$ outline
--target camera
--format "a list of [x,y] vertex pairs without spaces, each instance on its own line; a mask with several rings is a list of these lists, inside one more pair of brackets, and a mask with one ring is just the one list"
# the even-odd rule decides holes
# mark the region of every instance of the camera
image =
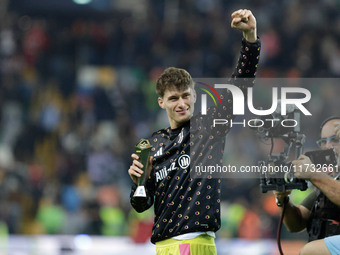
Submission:
[[[271,149],[267,160],[258,162],[261,170],[260,177],[260,187],[263,194],[270,190],[284,191],[285,190],[295,189],[306,190],[307,188],[307,182],[301,179],[295,178],[292,172],[292,164],[288,159],[293,150],[295,150],[295,155],[296,159],[302,153],[305,140],[305,135],[300,132],[300,126],[301,114],[298,108],[292,105],[287,110],[287,115],[280,115],[280,104],[276,110],[276,111],[269,115],[263,116],[259,122],[263,123],[267,123],[267,125],[259,125],[255,129],[257,133],[262,139],[266,141],[271,140]],[[274,138],[281,138],[285,143],[285,147],[283,152],[276,154],[273,153],[274,142]]]
[[[301,121],[301,111],[294,105],[287,105],[286,115],[281,115],[281,106],[279,103],[277,108],[271,115],[263,116],[259,119],[255,120],[252,128],[262,140],[271,142],[271,148],[267,160],[259,162],[260,176],[260,187],[263,194],[270,190],[284,191],[293,189],[306,190],[308,186],[306,181],[294,177],[294,168],[288,158],[292,157],[297,158],[303,153],[303,148],[306,138],[306,137],[301,131],[300,123]],[[327,167],[331,167],[337,169],[338,159],[334,150],[330,149],[328,150],[321,150],[309,151],[304,154],[310,158],[310,159],[316,169]],[[278,138],[283,140],[285,144],[284,151],[280,153],[273,153],[274,139]]]
[[[285,162],[284,158],[279,158],[273,161],[262,162],[261,164],[265,164],[269,165],[280,166],[279,171],[275,172],[266,171],[265,174],[262,170],[261,177],[261,184],[260,182],[261,191],[264,193],[270,190],[274,190],[281,191],[292,189],[307,190],[307,185],[306,181],[294,177],[293,168],[291,164]],[[316,169],[324,167],[331,167],[333,172],[333,169],[337,169],[336,167],[338,164],[338,159],[334,150],[335,149],[330,149],[326,150],[321,150],[309,151],[305,153],[311,160]],[[276,169],[272,167],[274,170]]]

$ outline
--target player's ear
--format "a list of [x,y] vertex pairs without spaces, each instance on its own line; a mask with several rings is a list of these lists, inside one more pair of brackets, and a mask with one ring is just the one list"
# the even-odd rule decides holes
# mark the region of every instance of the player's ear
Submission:
[[193,89],[193,103],[195,103],[197,98],[197,94],[195,89]]
[[161,108],[164,109],[164,101],[162,97],[158,97],[158,103]]

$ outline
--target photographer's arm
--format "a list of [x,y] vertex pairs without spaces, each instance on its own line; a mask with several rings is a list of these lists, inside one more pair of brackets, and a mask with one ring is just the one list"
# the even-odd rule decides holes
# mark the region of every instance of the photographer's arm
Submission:
[[309,179],[313,184],[315,186],[332,202],[338,206],[340,206],[340,195],[339,197],[340,191],[340,182],[334,179],[323,173],[316,173],[314,174],[316,175]]
[[[285,214],[283,220],[284,223],[287,229],[291,232],[299,232],[306,228],[307,224],[310,214],[310,212],[305,206],[301,205],[295,205],[290,201],[288,196],[290,193],[290,191],[286,191],[282,192],[274,191],[274,194],[278,203],[278,204],[282,205],[285,204]],[[283,201],[287,201],[286,203]],[[281,209],[282,211],[282,206]]]
[[301,156],[296,160],[291,163],[297,167],[294,169],[298,169],[301,171],[296,171],[294,175],[297,178],[308,180],[315,186],[330,200],[336,205],[340,206],[340,182],[334,179],[326,173],[322,172],[315,171],[312,167],[312,163],[308,156],[303,155],[299,155]]

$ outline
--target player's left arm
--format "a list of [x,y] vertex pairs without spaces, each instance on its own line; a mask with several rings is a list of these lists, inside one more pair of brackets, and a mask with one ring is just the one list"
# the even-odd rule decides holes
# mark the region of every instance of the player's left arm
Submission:
[[[257,35],[257,29],[256,18],[250,10],[244,9],[240,9],[231,14],[232,19],[231,24],[232,28],[242,31],[243,35],[240,52],[237,64],[228,82],[227,83],[234,85],[241,89],[246,99],[247,96],[247,91],[248,87],[252,87],[254,83],[259,61],[261,47],[261,43]],[[233,97],[228,89],[222,89],[220,96],[223,103],[223,107],[219,108],[214,115],[220,118],[226,118],[228,122],[235,117],[233,114]],[[225,134],[230,130],[226,127],[225,132],[221,132],[221,134]]]
[[[261,46],[261,43],[257,36],[257,30],[256,19],[250,10],[245,9],[241,9],[231,14],[232,21],[231,22],[231,27],[242,31],[243,35],[242,43],[237,65],[232,74],[230,79],[226,81],[227,84],[231,84],[236,86],[242,90],[244,95],[246,96],[248,87],[252,87],[255,77],[258,65]],[[204,118],[205,126],[211,127],[207,129],[210,135],[224,136],[230,131],[230,120],[234,118],[233,113],[233,97],[229,89],[220,89],[218,92],[223,106],[209,107],[206,115]],[[220,119],[227,120],[228,124],[226,125],[218,125],[217,128],[213,126],[213,119]]]
[[246,40],[247,42],[254,43],[258,40],[257,35],[257,31],[256,20],[254,16],[250,10],[245,9],[241,9],[236,11],[231,14],[232,19],[231,26],[233,28],[241,30],[243,32],[243,36]]
[[[231,77],[235,79],[238,78],[255,78],[257,68],[259,60],[260,51],[261,45],[260,41],[257,35],[257,28],[256,19],[250,10],[244,9],[240,9],[240,10],[233,12],[231,16],[232,17],[231,26],[232,28],[240,30],[243,34],[242,45],[237,65]],[[253,85],[246,82],[244,86],[248,87]],[[237,86],[242,84],[239,82],[235,81]],[[244,79],[240,79],[243,84]],[[246,88],[241,87],[242,90]]]

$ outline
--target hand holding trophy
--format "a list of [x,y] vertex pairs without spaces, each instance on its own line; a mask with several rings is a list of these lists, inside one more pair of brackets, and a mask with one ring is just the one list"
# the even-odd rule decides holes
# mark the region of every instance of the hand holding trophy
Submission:
[[141,139],[139,143],[136,145],[135,150],[135,154],[137,154],[139,158],[139,162],[144,166],[141,169],[143,172],[140,177],[137,177],[137,188],[134,194],[134,197],[146,197],[145,184],[149,176],[150,172],[149,172],[151,168],[149,167],[150,159],[150,155],[152,146],[149,141],[149,140],[145,139]]

